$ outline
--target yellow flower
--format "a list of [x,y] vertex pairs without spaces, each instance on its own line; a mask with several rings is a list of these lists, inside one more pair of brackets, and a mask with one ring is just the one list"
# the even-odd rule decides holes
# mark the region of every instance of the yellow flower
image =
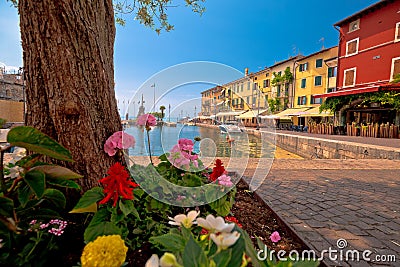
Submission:
[[82,267],[119,267],[125,262],[126,254],[128,249],[119,235],[111,235],[107,236],[101,236],[97,237],[94,241],[88,243],[85,247],[82,254],[81,259]]

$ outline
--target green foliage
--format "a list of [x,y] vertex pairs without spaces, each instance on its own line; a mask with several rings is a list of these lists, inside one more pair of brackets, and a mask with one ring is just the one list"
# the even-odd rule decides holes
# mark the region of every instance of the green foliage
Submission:
[[273,113],[280,110],[282,106],[281,103],[280,99],[277,96],[276,98],[268,99],[268,103],[270,111]]
[[287,67],[284,71],[283,75],[280,73],[273,72],[273,76],[274,76],[271,82],[272,85],[275,86],[279,84],[289,83],[289,84],[293,82],[294,77],[290,69],[290,67]]
[[3,127],[7,122],[7,120],[2,118],[0,118],[0,128],[4,128]]
[[394,76],[392,81],[390,82],[393,83],[400,83],[400,73],[399,73]]
[[10,130],[7,137],[7,142],[14,146],[22,147],[34,152],[48,156],[59,160],[68,161],[73,161],[70,152],[64,147],[48,136],[36,129],[32,127],[26,126],[19,126]]
[[[264,252],[266,256],[264,259],[259,256],[253,245],[252,241],[247,233],[236,225],[230,232],[219,233],[216,235],[237,236],[237,240],[225,247],[217,244],[211,237],[212,232],[205,234],[200,234],[201,227],[194,225],[188,229],[182,226],[178,228],[172,225],[169,233],[159,236],[151,237],[150,242],[165,252],[173,253],[174,259],[169,255],[170,260],[174,260],[176,266],[185,266],[183,267],[200,266],[236,267],[245,266],[251,261],[252,266],[259,267],[285,267],[296,266],[315,267],[320,264],[316,261],[304,261],[294,262],[287,259],[284,261],[278,262],[268,249]],[[258,239],[260,249],[264,250],[267,247]]]
[[360,106],[367,106],[371,103],[379,103],[384,106],[391,107],[397,110],[400,110],[400,93],[393,91],[378,91],[380,92],[366,93],[362,94],[352,95],[333,97],[327,98],[325,102],[321,104],[320,109],[321,112],[325,110],[330,110],[333,112],[339,111],[343,107],[358,99],[362,100]]
[[[134,0],[133,3],[129,3],[126,1],[117,1],[114,5],[114,9],[116,16],[116,22],[124,26],[125,22],[124,15],[129,14],[134,14],[136,19],[142,24],[155,30],[158,35],[162,30],[169,31],[173,30],[175,28],[169,22],[167,12],[167,8],[172,6],[172,0]],[[201,4],[206,0],[185,0],[185,5],[191,8],[193,12],[201,14],[206,10]]]
[[66,168],[41,162],[40,159],[43,155],[61,160],[72,161],[70,152],[50,137],[31,127],[22,126],[11,129],[8,134],[7,139],[11,145],[25,148],[36,153],[19,159],[15,158],[16,163],[9,163],[0,178],[2,189],[0,196],[0,238],[5,241],[0,254],[0,264],[20,266],[30,263],[32,264],[45,265],[48,259],[47,254],[57,249],[55,237],[46,230],[28,231],[33,227],[31,221],[36,220],[46,221],[61,218],[67,203],[66,198],[60,188],[79,189],[79,185],[69,179],[81,178],[80,175]]

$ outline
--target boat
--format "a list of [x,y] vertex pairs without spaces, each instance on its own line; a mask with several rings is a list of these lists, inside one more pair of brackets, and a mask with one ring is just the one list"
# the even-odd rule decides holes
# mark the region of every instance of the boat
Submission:
[[238,126],[237,122],[233,121],[235,122],[229,122],[219,125],[219,130],[220,128],[221,133],[240,133],[244,131]]
[[170,127],[177,127],[177,123],[175,122],[164,122],[164,125]]

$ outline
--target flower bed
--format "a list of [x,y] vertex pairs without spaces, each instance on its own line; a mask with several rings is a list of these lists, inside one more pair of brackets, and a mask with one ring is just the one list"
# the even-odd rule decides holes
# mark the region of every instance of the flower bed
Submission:
[[[235,201],[237,177],[228,175],[221,161],[217,160],[212,170],[205,166],[193,151],[195,140],[182,139],[167,153],[159,157],[160,162],[156,167],[150,154],[151,165],[143,166],[132,163],[128,156],[126,164],[117,162],[109,168],[105,177],[99,179],[100,186],[86,191],[71,211],[66,210],[68,200],[64,194],[65,188],[78,191],[81,187],[73,180],[83,178],[66,168],[41,162],[41,156],[45,155],[59,160],[72,161],[69,151],[47,136],[30,127],[17,127],[9,132],[8,142],[28,149],[36,153],[14,160],[1,174],[0,216],[1,264],[10,266],[31,264],[38,266],[53,264],[63,258],[67,266],[80,263],[84,266],[120,266],[127,261],[130,266],[247,266],[250,261],[253,266],[275,266],[276,262],[259,260],[254,244],[263,250],[262,240],[291,249],[292,241],[283,230],[273,223],[261,227],[261,232],[255,232],[250,222],[241,217],[244,207],[258,217],[246,216],[252,220],[261,218],[255,213],[259,208],[245,202]],[[123,132],[117,132],[105,141],[104,150],[109,156],[119,156],[136,143],[134,138]],[[138,119],[138,126],[147,131],[148,143],[150,147],[149,131],[156,120],[150,115],[146,114]],[[139,263],[133,255],[143,254]],[[290,262],[281,262],[279,266],[289,266]],[[307,266],[317,266],[316,262],[309,262]],[[69,244],[74,244],[73,248],[68,248]]]

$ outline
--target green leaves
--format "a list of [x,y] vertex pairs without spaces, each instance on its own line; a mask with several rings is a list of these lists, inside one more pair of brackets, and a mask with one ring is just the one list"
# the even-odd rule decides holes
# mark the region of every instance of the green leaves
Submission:
[[31,151],[46,155],[56,159],[73,162],[72,157],[69,151],[64,147],[48,136],[36,129],[32,127],[26,126],[20,126],[14,128],[9,131],[7,138],[7,142],[15,146],[23,147]]
[[74,208],[70,213],[75,213],[92,212],[96,212],[97,210],[97,202],[104,198],[103,189],[99,187],[95,187],[85,192],[85,193],[81,198]]
[[139,213],[138,212],[134,206],[133,201],[131,200],[124,201],[120,200],[119,203],[119,207],[124,215],[125,216],[129,216],[127,215],[132,214],[138,219],[140,219]]
[[43,172],[35,170],[31,170],[25,174],[24,180],[32,190],[37,197],[40,198],[42,197],[45,190],[45,176]]
[[90,223],[86,229],[84,233],[84,238],[85,242],[89,242],[95,240],[98,236],[107,235],[111,235],[116,234],[121,235],[121,229],[111,222],[108,221],[110,215],[109,212],[105,209],[103,209],[98,212],[96,212]]
[[191,235],[187,243],[183,253],[183,263],[185,267],[187,266],[196,267],[205,267],[209,266],[209,262],[202,248],[197,243],[193,238]]
[[1,196],[0,197],[0,215],[7,217],[13,217],[13,211],[14,207],[13,200],[9,198]]
[[168,251],[174,253],[179,252],[183,252],[185,248],[185,245],[186,241],[181,235],[172,233],[169,233],[164,235],[156,237],[151,237],[150,240],[151,243],[157,245],[161,246],[166,251]]
[[44,194],[43,197],[45,199],[52,203],[55,207],[62,209],[64,209],[66,205],[66,199],[63,193],[60,191],[56,189],[46,189]]
[[37,166],[31,169],[34,170],[38,170],[44,173],[45,173],[46,177],[54,179],[78,179],[84,177],[72,171],[67,168],[55,165],[40,165],[42,166]]

